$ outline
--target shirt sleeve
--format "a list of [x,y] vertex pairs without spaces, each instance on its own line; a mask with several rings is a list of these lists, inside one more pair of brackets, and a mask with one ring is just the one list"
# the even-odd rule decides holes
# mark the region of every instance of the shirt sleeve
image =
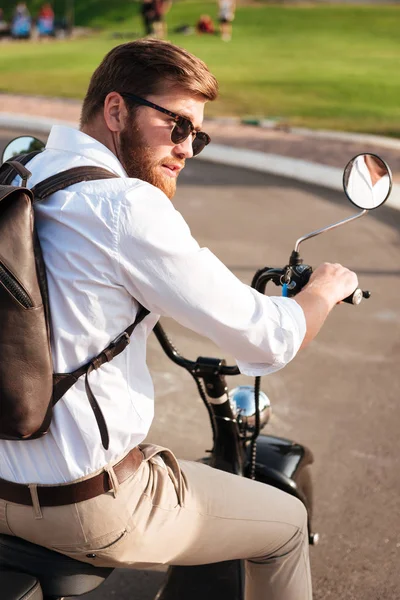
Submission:
[[201,248],[192,236],[184,219],[160,190],[147,184],[143,184],[133,189],[128,189],[121,199],[115,250],[118,259],[122,284],[133,297],[151,311],[160,315],[171,317],[184,326],[212,340],[224,351],[234,356],[241,372],[247,375],[265,375],[284,367],[296,354],[303,340],[306,329],[305,317],[301,308],[293,299],[265,296],[243,283],[207,248]]

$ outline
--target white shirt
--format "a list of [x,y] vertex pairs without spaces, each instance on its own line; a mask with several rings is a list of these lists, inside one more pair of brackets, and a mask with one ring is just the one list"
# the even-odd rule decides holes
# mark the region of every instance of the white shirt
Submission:
[[384,175],[373,185],[370,173],[363,155],[357,157],[351,169],[347,189],[348,196],[361,208],[372,209],[379,206],[384,201],[388,195],[390,187],[390,181],[388,173]]
[[28,183],[31,187],[47,177],[76,166],[97,165],[111,170],[122,178],[76,184],[36,204],[36,221],[47,271],[52,325],[52,349],[55,372],[70,372],[96,355],[135,319],[139,302],[152,311],[136,329],[126,350],[90,375],[90,384],[104,415],[110,436],[109,450],[103,449],[97,424],[86,396],[83,376],[56,405],[50,430],[43,438],[27,441],[0,441],[0,477],[14,482],[50,484],[68,482],[96,471],[144,440],[153,419],[153,386],[146,362],[146,340],[160,315],[170,316],[183,325],[211,339],[224,350],[234,355],[242,374],[263,375],[280,369],[294,357],[304,337],[306,326],[302,309],[293,299],[265,297],[240,281],[206,248],[201,248],[191,235],[188,226],[164,193],[146,182],[129,178],[115,155],[98,141],[72,128],[54,126],[50,134],[46,149],[28,164],[33,174]]

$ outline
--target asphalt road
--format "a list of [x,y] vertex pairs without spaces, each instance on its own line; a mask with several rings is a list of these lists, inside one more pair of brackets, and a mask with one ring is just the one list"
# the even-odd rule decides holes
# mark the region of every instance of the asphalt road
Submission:
[[[315,518],[313,528],[321,534],[321,544],[311,549],[314,595],[315,600],[398,600],[400,596],[400,503],[400,479],[398,475],[400,450],[399,368],[400,354],[400,278],[399,251],[400,213],[384,206],[360,220],[306,242],[300,249],[305,262],[315,266],[324,261],[340,262],[357,271],[362,289],[371,289],[372,297],[357,307],[342,304],[332,312],[317,339],[283,370],[263,380],[262,388],[272,400],[273,416],[266,431],[306,444],[314,453]],[[342,194],[280,178],[193,160],[182,174],[175,204],[185,217],[200,244],[209,247],[244,281],[249,283],[255,270],[262,266],[284,266],[297,238],[355,213]],[[170,447],[181,458],[198,459],[210,445],[210,430],[207,415],[190,378],[163,355],[155,338],[150,338],[149,360],[156,387],[156,416],[148,440]],[[107,582],[86,597],[90,599],[152,600],[164,576],[163,570],[146,572],[124,571],[114,572]],[[167,320],[165,325],[179,350],[190,359],[199,355],[221,356],[221,352],[209,342]],[[230,384],[249,383],[247,378],[235,378]]]

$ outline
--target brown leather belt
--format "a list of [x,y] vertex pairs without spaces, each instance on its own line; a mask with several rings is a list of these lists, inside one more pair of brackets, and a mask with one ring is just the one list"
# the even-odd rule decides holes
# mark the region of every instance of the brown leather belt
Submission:
[[[106,470],[92,477],[73,483],[55,485],[37,485],[37,493],[40,506],[58,506],[77,503],[93,498],[107,492],[113,488],[110,478]],[[32,506],[33,504],[30,489],[28,485],[11,482],[6,480],[0,479],[0,498],[7,501],[19,504]],[[143,460],[143,454],[139,448],[135,447],[113,467],[114,472],[119,483],[124,481],[137,471]]]

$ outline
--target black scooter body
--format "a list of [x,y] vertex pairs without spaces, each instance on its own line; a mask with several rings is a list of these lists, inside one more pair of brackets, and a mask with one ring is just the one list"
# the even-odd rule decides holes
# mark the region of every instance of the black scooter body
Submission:
[[314,459],[311,451],[305,446],[284,438],[267,435],[260,435],[257,439],[257,455],[255,476],[256,480],[276,487],[300,499],[305,505],[307,509],[309,517],[311,521],[313,503],[311,479],[308,466],[312,464]]

